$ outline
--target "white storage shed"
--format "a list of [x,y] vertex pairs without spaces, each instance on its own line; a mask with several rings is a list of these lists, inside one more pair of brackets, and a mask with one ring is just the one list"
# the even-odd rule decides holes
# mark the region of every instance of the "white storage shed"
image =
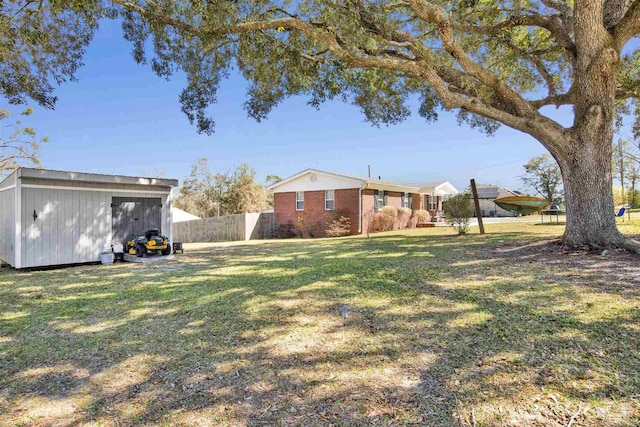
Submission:
[[113,242],[123,242],[134,234],[156,227],[173,243],[172,220],[171,216],[172,188],[178,186],[178,181],[174,179],[146,178],[24,168],[20,168],[0,182],[0,259],[16,268],[23,268],[82,263],[99,261],[101,252],[109,250]]

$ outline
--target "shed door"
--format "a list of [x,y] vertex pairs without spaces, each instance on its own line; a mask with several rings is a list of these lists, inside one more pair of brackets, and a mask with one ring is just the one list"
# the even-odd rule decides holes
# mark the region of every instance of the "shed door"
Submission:
[[112,221],[113,237],[115,241],[124,242],[135,234],[138,235],[151,228],[161,228],[161,216],[162,198],[116,197],[112,197]]

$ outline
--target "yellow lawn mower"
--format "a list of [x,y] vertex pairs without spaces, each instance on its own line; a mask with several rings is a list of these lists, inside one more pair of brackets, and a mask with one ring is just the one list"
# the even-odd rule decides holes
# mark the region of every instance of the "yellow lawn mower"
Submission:
[[152,228],[144,232],[144,235],[135,236],[127,241],[127,253],[141,257],[145,257],[151,253],[160,253],[163,255],[169,255],[171,252],[171,246],[167,237],[160,235],[160,229],[156,228]]

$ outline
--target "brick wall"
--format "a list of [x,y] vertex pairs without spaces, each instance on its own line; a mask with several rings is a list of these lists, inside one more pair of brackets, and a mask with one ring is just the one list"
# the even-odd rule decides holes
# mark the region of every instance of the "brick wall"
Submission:
[[385,191],[385,196],[387,196],[387,201],[386,205],[398,208],[402,207],[402,195],[404,194],[399,192]]
[[351,230],[352,234],[358,234],[358,197],[359,189],[344,189],[334,191],[335,210],[331,211],[325,210],[325,191],[308,191],[304,192],[304,210],[296,212],[295,192],[279,193],[274,193],[274,212],[277,218],[278,224],[285,224],[290,220],[296,229],[308,237],[310,230],[314,237],[325,236],[324,232],[328,221],[332,220],[337,210],[341,210],[343,215],[349,217],[351,221]]
[[[367,189],[362,192],[363,215],[363,228],[362,226],[363,233],[366,233],[372,218],[375,213],[374,209],[375,205],[375,190],[371,189]],[[402,208],[402,197],[404,193],[400,192],[385,191],[386,200],[387,202],[386,206],[391,206],[397,208]],[[420,207],[420,195],[416,193],[412,195],[414,206],[413,210],[417,210],[416,206]],[[413,220],[409,223],[413,226],[416,224]]]
[[[285,224],[290,221],[299,232],[308,238],[310,227],[315,237],[324,236],[327,222],[334,218],[335,211],[325,211],[325,191],[305,191],[304,196],[304,211],[296,211],[295,192],[279,193],[274,194],[274,210],[278,224]],[[358,193],[359,189],[347,189],[345,190],[335,190],[335,210],[342,210],[344,216],[350,217],[351,222],[351,234],[358,234]],[[365,188],[362,192],[362,232],[366,233],[370,221],[375,212],[374,190]],[[387,197],[387,206],[398,208],[402,206],[402,192],[384,192]],[[413,210],[420,209],[420,194],[413,194]],[[410,226],[415,226],[413,219]]]
[[421,195],[418,193],[413,193],[412,196],[412,208],[414,211],[417,210],[424,209],[421,204],[421,199],[422,201]]
[[371,219],[375,213],[374,212],[375,201],[374,200],[374,190],[370,189],[366,189],[362,191],[362,210],[363,214],[362,233],[366,235]]

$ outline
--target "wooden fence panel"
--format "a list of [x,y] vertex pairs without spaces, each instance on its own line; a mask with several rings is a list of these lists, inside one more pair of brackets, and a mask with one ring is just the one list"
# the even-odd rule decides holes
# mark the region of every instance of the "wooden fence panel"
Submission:
[[276,219],[276,215],[273,213],[264,214],[263,212],[260,216],[256,227],[251,235],[251,239],[262,239],[275,238],[278,228],[278,224]]
[[225,216],[208,218],[176,223],[173,224],[173,231],[174,241],[186,243],[199,242],[236,241],[256,239],[270,238],[274,236],[277,228],[275,214],[271,213],[247,213]]

